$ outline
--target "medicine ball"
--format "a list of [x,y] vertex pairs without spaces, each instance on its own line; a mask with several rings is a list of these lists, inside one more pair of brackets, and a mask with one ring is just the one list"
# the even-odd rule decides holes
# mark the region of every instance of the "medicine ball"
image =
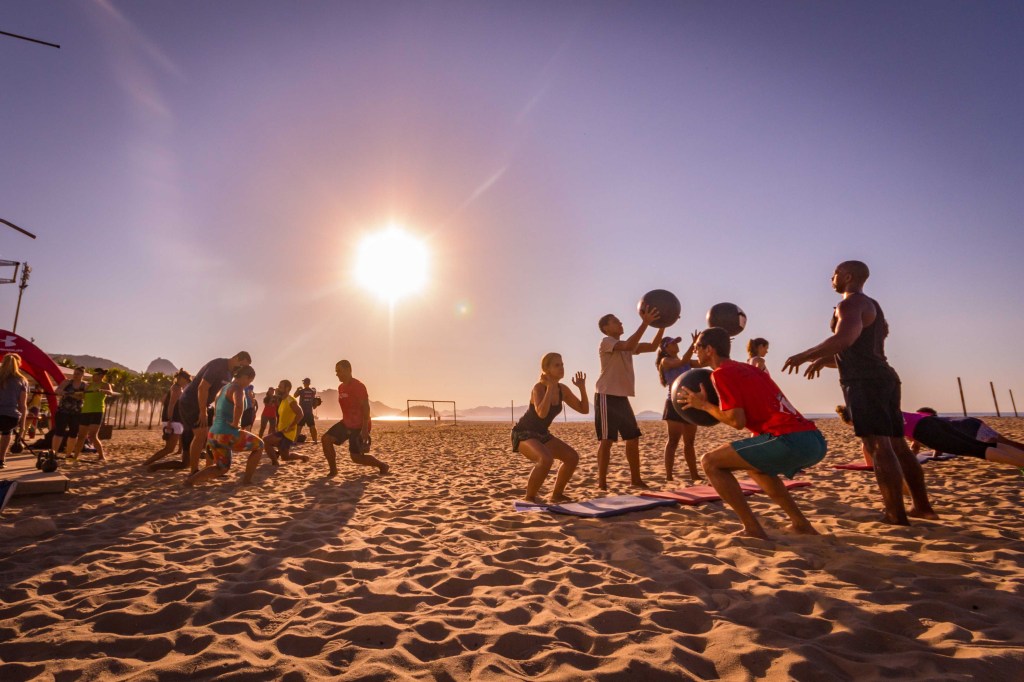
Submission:
[[724,329],[728,332],[730,336],[736,336],[744,330],[747,320],[746,314],[735,304],[726,302],[713,305],[708,311],[707,316],[707,322],[709,327],[719,327]]
[[674,380],[671,388],[672,404],[679,416],[688,422],[700,426],[711,426],[719,423],[717,419],[707,412],[703,410],[691,407],[684,408],[677,402],[680,397],[684,395],[683,387],[698,393],[703,385],[708,400],[715,405],[719,405],[719,399],[711,379],[711,370],[704,368],[694,368],[681,375]]
[[657,289],[647,292],[638,303],[638,312],[642,311],[644,307],[656,308],[661,316],[650,325],[656,328],[666,328],[677,322],[681,314],[681,305],[679,299],[669,291],[661,289]]

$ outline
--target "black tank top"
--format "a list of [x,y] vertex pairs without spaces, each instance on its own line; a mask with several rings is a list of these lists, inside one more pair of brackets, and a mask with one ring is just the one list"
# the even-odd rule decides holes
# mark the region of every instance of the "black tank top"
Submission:
[[557,402],[551,404],[545,417],[541,418],[537,413],[532,399],[527,411],[515,425],[514,429],[518,431],[527,431],[545,433],[548,431],[550,425],[562,410],[561,389],[559,384]]
[[180,398],[175,404],[173,414],[168,414],[168,406],[171,393],[169,390],[163,399],[161,417],[161,421],[168,422],[182,422],[179,411]]
[[[888,363],[884,351],[884,343],[889,331],[888,325],[883,312],[877,302],[861,293],[853,295],[863,296],[875,306],[876,318],[873,323],[864,327],[858,337],[851,346],[836,355],[836,359],[841,383],[887,379],[899,380],[898,376]],[[834,333],[838,320],[834,312],[830,326]]]

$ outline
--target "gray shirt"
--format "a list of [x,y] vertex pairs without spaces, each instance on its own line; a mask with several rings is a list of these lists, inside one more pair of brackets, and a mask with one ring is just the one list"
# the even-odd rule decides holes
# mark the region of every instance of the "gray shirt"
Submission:
[[0,416],[4,416],[18,418],[22,416],[20,409],[20,397],[27,392],[28,388],[25,380],[16,376],[12,376],[2,385],[0,385]]
[[635,381],[633,365],[633,351],[617,351],[612,349],[620,340],[610,336],[605,336],[601,341],[599,351],[601,370],[595,386],[597,393],[615,396],[630,397],[635,395]]

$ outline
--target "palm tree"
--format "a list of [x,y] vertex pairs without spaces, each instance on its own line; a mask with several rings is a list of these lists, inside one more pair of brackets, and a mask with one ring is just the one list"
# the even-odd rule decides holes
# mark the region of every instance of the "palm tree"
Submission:
[[151,405],[148,428],[152,429],[153,416],[157,405],[161,403],[164,396],[170,389],[174,381],[172,377],[162,372],[146,373],[147,393],[148,399]]

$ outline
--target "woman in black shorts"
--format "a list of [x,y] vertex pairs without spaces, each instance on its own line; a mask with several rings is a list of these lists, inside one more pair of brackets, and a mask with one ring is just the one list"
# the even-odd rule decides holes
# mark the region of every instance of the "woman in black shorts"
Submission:
[[986,442],[970,437],[945,420],[926,412],[919,411],[914,413],[903,413],[905,436],[911,440],[915,452],[918,448],[918,443],[936,451],[956,455],[973,457],[999,463],[1009,464],[1018,467],[1024,467],[1024,451],[1008,444]]
[[18,429],[24,432],[27,413],[27,401],[28,387],[27,380],[21,372],[21,357],[15,353],[5,355],[0,365],[0,468],[5,467],[5,458],[12,439],[12,434]]
[[520,453],[535,464],[527,483],[525,500],[539,505],[537,495],[556,458],[561,462],[550,499],[552,503],[567,501],[564,490],[578,463],[579,455],[572,447],[550,433],[549,428],[553,420],[561,411],[564,403],[581,414],[589,413],[589,402],[585,386],[586,375],[580,371],[576,373],[571,382],[580,390],[580,398],[576,397],[570,388],[560,383],[565,374],[564,366],[561,355],[557,353],[548,353],[542,358],[540,379],[533,388],[529,408],[511,432],[513,451]]
[[[683,440],[684,456],[691,480],[696,481],[701,479],[696,459],[695,448],[695,441],[697,426],[682,419],[673,406],[671,390],[674,379],[697,365],[693,363],[694,346],[692,341],[683,357],[679,357],[679,343],[682,339],[677,337],[662,339],[655,361],[661,385],[668,388],[668,395],[665,402],[662,418],[667,423],[668,435],[664,456],[667,482],[674,480],[674,465],[676,452],[680,438]],[[700,334],[694,331],[693,340]]]

